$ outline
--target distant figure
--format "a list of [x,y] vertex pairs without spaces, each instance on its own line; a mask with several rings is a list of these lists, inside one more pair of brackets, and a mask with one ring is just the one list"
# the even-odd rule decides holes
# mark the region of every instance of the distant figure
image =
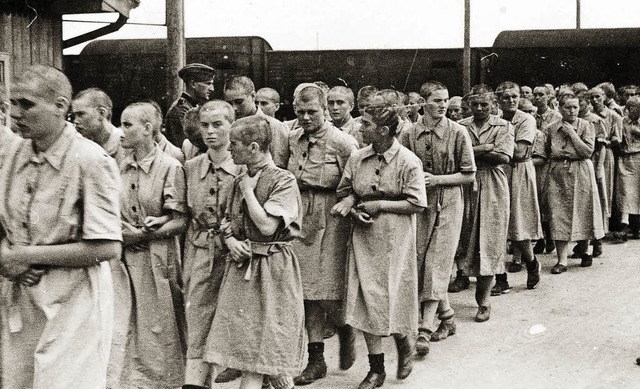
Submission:
[[459,96],[454,96],[450,98],[447,106],[446,117],[456,122],[463,119],[462,112],[462,98]]
[[420,95],[419,93],[415,92],[410,92],[408,95],[408,106],[407,113],[408,119],[415,123],[421,121],[421,116],[420,112],[422,108],[422,104],[424,103],[424,99]]
[[236,76],[226,80],[223,93],[225,101],[233,107],[237,119],[235,120],[255,115],[262,116],[266,118],[269,123],[272,133],[272,140],[269,146],[269,150],[276,165],[282,168],[286,168],[289,156],[288,141],[288,132],[283,123],[274,118],[264,114],[260,108],[255,106],[256,96],[255,87],[253,81],[247,77],[243,76]]
[[280,96],[276,90],[268,87],[265,87],[258,90],[256,94],[256,101],[257,107],[259,107],[266,116],[275,117],[275,113],[279,110],[280,106]]
[[524,99],[531,100],[533,96],[533,92],[531,87],[526,85],[520,87],[521,90],[520,97]]
[[328,104],[328,111],[335,127],[352,136],[357,140],[359,144],[362,144],[362,135],[359,129],[360,127],[356,121],[351,115],[351,111],[353,110],[355,101],[354,95],[352,90],[343,86],[336,86],[330,90],[327,98]]
[[199,115],[199,107],[196,107],[189,110],[185,115],[183,121],[184,133],[186,137],[182,145],[181,151],[185,158],[185,162],[207,152],[208,148],[203,140]]
[[103,90],[96,88],[90,88],[79,92],[74,98],[72,102],[72,115],[76,130],[86,138],[93,141],[103,148],[108,154],[119,162],[124,158],[124,150],[120,144],[120,140],[122,133],[120,129],[115,127],[111,122],[112,116],[112,102],[109,96]]
[[182,121],[184,116],[188,110],[196,106],[201,105],[209,99],[214,91],[214,82],[215,70],[209,66],[197,63],[193,63],[185,66],[179,70],[178,75],[185,83],[185,89],[180,98],[173,102],[167,113],[165,121],[165,131],[167,139],[175,146],[181,147],[185,138]]

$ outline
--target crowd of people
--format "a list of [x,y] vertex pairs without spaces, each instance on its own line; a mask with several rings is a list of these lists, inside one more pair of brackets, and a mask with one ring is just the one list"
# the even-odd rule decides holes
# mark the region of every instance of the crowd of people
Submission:
[[520,86],[507,80],[496,87],[475,84],[465,96],[450,96],[446,85],[427,80],[418,91],[405,92],[366,86],[355,92],[343,85],[331,87],[322,82],[302,83],[293,94],[296,119],[282,122],[275,118],[281,101],[276,89],[257,90],[249,78],[237,75],[224,81],[223,100],[211,100],[215,70],[203,64],[189,64],[179,71],[186,90],[164,115],[156,102],[140,100],[125,107],[118,128],[112,124],[112,101],[104,91],[94,87],[73,94],[69,81],[60,70],[35,64],[13,79],[9,95],[0,92],[6,126],[0,126],[0,239],[2,383],[3,388],[206,388],[240,378],[240,388],[293,388],[325,378],[324,339],[336,335],[339,342],[339,369],[348,370],[356,360],[355,337],[362,332],[367,348],[370,369],[358,388],[377,388],[386,381],[384,338],[392,336],[397,350],[397,379],[409,377],[415,361],[430,353],[430,344],[456,334],[455,313],[447,295],[470,287],[470,277],[475,277],[476,322],[485,322],[491,318],[491,297],[510,292],[507,273],[527,270],[526,289],[535,289],[541,281],[541,265],[535,254],[557,252],[553,275],[567,272],[569,258],[577,258],[584,268],[603,252],[602,239],[623,240],[640,237],[640,193],[640,99],[637,86],[620,87],[619,96],[610,82],[588,88],[585,84]]

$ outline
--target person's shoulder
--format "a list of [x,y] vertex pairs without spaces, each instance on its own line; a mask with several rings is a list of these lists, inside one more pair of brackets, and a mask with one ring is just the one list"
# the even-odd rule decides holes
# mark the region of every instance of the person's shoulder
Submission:
[[466,128],[466,127],[470,126],[473,122],[473,116],[469,116],[469,117],[461,119],[461,120],[457,122],[460,125]]
[[518,117],[517,122],[520,123],[527,123],[530,125],[536,126],[536,122],[534,116],[518,109],[516,111],[517,119]]
[[356,139],[348,133],[339,129],[332,124],[331,124],[328,130],[328,134],[330,135],[329,139],[333,142],[342,146],[346,147],[350,147],[354,145],[357,147],[358,144]]
[[176,155],[172,154],[177,150],[181,152],[177,147],[172,145],[176,149],[169,149],[172,151],[165,151],[158,149],[157,152],[156,161],[161,164],[173,168],[182,168],[183,165]]
[[204,153],[186,161],[184,165],[185,170],[189,171],[196,168],[200,166],[208,160],[208,154]]
[[[466,134],[468,133],[465,126],[462,124],[448,118],[444,118],[446,119],[449,126],[449,130],[455,133],[459,133]],[[417,128],[419,123],[415,123],[413,128]]]

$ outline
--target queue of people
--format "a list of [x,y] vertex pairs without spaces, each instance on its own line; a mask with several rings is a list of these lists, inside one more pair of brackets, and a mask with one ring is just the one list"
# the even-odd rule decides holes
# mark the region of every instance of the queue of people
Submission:
[[[179,72],[187,88],[165,116],[153,100],[128,104],[115,128],[110,97],[96,87],[73,94],[67,76],[53,68],[36,65],[28,68],[12,82],[9,110],[11,129],[0,126],[0,238],[2,387],[9,388],[206,388],[240,378],[240,388],[289,388],[310,384],[327,376],[324,341],[336,332],[339,342],[339,369],[350,370],[356,359],[355,340],[362,332],[367,348],[370,369],[358,388],[377,388],[387,380],[383,340],[392,336],[397,350],[396,377],[401,380],[411,375],[413,363],[430,353],[430,344],[456,334],[455,313],[447,295],[470,287],[469,277],[475,277],[476,322],[491,320],[491,298],[510,292],[507,273],[527,270],[526,289],[534,289],[541,283],[541,266],[535,254],[558,252],[551,274],[565,273],[571,256],[587,268],[602,251],[602,239],[611,227],[610,239],[625,239],[639,234],[632,216],[639,214],[640,97],[632,86],[619,107],[607,83],[588,89],[583,83],[560,87],[558,93],[549,84],[525,88],[507,80],[494,89],[484,84],[474,86],[464,97],[450,96],[446,85],[431,80],[409,93],[367,86],[354,93],[349,87],[302,83],[294,93],[295,120],[283,123],[274,118],[281,97],[271,88],[256,89],[249,77],[235,76],[224,81],[224,100],[209,100],[215,70],[200,64],[189,64]],[[361,116],[350,116],[356,106]]]

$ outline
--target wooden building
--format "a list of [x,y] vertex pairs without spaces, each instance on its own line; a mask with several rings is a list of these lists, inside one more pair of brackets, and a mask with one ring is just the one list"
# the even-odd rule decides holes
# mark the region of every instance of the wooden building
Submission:
[[103,12],[118,12],[124,19],[128,18],[129,11],[139,5],[140,0],[0,0],[0,82],[7,86],[11,75],[18,73],[26,66],[34,64],[50,65],[62,69],[63,65],[62,56],[62,50],[65,45],[62,38],[62,15]]

